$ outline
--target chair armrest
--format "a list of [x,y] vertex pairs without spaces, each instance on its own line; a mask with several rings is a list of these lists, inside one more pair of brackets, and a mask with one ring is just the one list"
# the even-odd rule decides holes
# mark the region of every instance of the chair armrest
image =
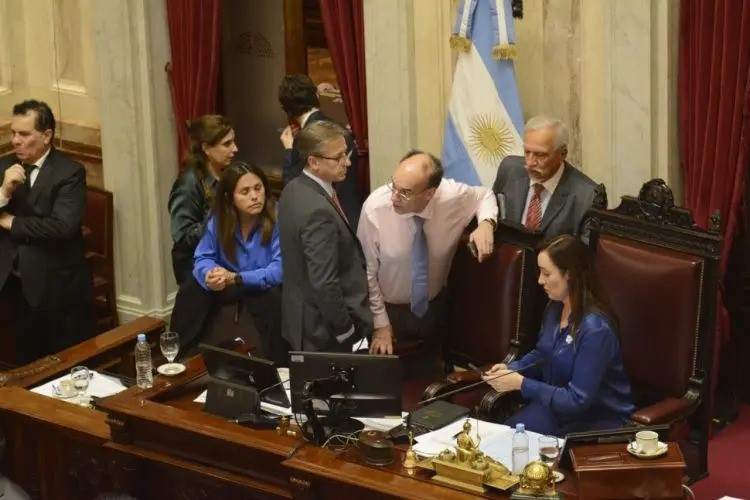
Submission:
[[648,425],[668,423],[689,415],[696,404],[683,398],[667,398],[657,403],[638,410],[631,415],[631,420],[639,424]]
[[[465,384],[477,382],[481,379],[480,373],[474,370],[466,370],[464,371],[455,371],[447,375],[446,380],[453,383],[460,384]],[[487,364],[479,367],[482,373],[486,372],[492,368],[493,364]]]

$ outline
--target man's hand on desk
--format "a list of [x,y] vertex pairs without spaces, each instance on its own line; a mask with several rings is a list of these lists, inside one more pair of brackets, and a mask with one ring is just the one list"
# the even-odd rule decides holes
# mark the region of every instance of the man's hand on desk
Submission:
[[387,326],[376,328],[373,332],[369,350],[370,354],[387,354],[389,355],[393,353],[393,330],[391,325],[387,325]]
[[14,215],[10,214],[4,211],[0,213],[0,228],[10,231],[11,229],[14,218]]
[[477,251],[477,260],[481,262],[490,255],[492,255],[494,243],[494,227],[490,221],[484,219],[478,226],[469,236],[469,240],[475,244]]

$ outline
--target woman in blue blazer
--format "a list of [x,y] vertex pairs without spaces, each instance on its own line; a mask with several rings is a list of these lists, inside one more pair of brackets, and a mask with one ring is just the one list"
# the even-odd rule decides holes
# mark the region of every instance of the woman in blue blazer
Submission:
[[[523,422],[527,429],[538,433],[562,436],[569,432],[616,428],[622,427],[634,410],[629,382],[624,370],[617,330],[617,321],[602,288],[587,246],[573,235],[561,235],[546,241],[538,254],[539,282],[551,300],[544,313],[538,342],[534,349],[517,361],[496,365],[482,377],[498,392],[520,391],[527,404],[507,421],[508,426]],[[496,379],[500,374],[514,370],[521,370]]]

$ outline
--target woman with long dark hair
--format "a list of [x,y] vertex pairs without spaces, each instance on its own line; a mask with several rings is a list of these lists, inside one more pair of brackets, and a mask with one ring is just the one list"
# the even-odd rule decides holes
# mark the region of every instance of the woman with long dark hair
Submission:
[[[216,308],[228,303],[237,304],[251,315],[259,335],[259,356],[271,359],[280,364],[286,364],[287,349],[280,335],[280,287],[282,276],[281,254],[276,219],[276,205],[270,194],[267,177],[258,166],[243,162],[234,162],[221,174],[216,191],[214,207],[204,233],[195,251],[192,279],[187,279],[180,288],[175,303],[171,328],[181,334],[183,343],[206,342],[204,329]],[[215,341],[229,339],[209,339]]]
[[[561,235],[546,241],[538,254],[539,280],[550,300],[544,314],[538,341],[534,350],[513,363],[496,365],[482,377],[498,392],[520,391],[527,404],[505,423],[512,426],[523,422],[527,429],[540,433],[562,436],[569,432],[623,427],[634,410],[629,382],[624,370],[617,331],[617,320],[602,287],[588,249],[584,243],[572,235]],[[512,370],[522,370],[499,378],[495,377]]]
[[173,242],[172,255],[173,272],[178,286],[191,274],[193,267],[193,254],[203,233],[213,201],[218,180],[222,172],[231,162],[237,150],[233,127],[228,118],[220,115],[204,115],[189,122],[187,126],[190,140],[183,162],[183,169],[171,189],[168,205],[170,216],[170,230]]

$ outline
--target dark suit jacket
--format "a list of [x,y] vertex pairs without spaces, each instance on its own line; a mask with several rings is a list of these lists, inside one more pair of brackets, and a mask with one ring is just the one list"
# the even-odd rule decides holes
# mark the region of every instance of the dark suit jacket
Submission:
[[[86,180],[84,167],[52,148],[31,189],[28,181],[17,189],[10,202],[4,209],[15,216],[11,232],[0,228],[0,289],[4,286],[17,255],[24,296],[33,309],[52,309],[62,307],[72,302],[79,303],[91,301],[91,281],[85,258],[84,243],[81,228],[86,202]],[[0,179],[10,166],[18,162],[15,156],[0,159]]]
[[[592,180],[569,163],[565,162],[563,168],[565,169],[544,213],[542,220],[541,230],[546,238],[562,234],[570,234],[586,236],[581,224],[586,211],[590,208],[597,193],[598,185]],[[518,223],[523,223],[522,217],[526,202],[529,188],[529,178],[524,167],[524,158],[519,156],[508,156],[501,162],[493,188],[496,195],[502,192],[505,196],[506,219]]]
[[[334,185],[344,212],[352,227],[356,229],[362,206],[362,200],[358,193],[357,182],[359,173],[355,139],[350,133],[346,138],[347,150],[352,152],[350,158],[351,164],[348,169],[345,180]],[[283,170],[284,186],[294,178],[301,174],[306,163],[300,157],[295,148],[285,150],[282,166]],[[305,127],[317,121],[333,121],[320,111],[315,111],[310,115],[305,123]]]
[[353,228],[347,224],[321,186],[303,173],[294,179],[283,189],[279,204],[278,218],[283,267],[282,302],[282,335],[289,343],[292,349],[315,351],[325,350],[340,335],[346,333],[353,324],[356,330],[353,338],[369,335],[372,330],[372,316],[369,306],[365,257]]

